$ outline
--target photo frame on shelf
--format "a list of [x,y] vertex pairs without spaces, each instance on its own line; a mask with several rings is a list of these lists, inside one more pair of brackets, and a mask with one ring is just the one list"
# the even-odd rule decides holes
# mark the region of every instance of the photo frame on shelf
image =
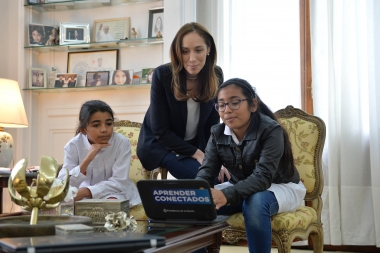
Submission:
[[28,26],[29,42],[29,46],[45,46],[58,45],[59,43],[59,26],[57,25],[45,25],[41,24],[29,23]]
[[73,73],[57,73],[55,77],[55,81],[54,88],[71,88],[76,87],[77,83],[77,74]]
[[153,74],[155,69],[156,68],[145,68],[147,69],[142,69],[141,79],[141,83],[152,83]]
[[93,31],[94,41],[97,42],[108,41],[112,41],[124,39],[129,38],[130,24],[130,17],[124,17],[122,18],[116,18],[108,19],[94,20]]
[[132,70],[115,70],[111,72],[110,71],[110,76],[109,85],[125,85],[132,84],[134,73],[134,71]]
[[107,86],[109,82],[109,71],[90,71],[86,73],[86,86],[91,87],[103,86]]
[[27,0],[27,3],[30,4],[41,4],[46,3],[44,2],[49,0]]
[[74,0],[45,0],[46,3],[61,2],[69,2]]
[[42,68],[30,68],[29,71],[29,87],[30,89],[39,88],[47,88],[47,81],[46,74],[46,70]]
[[162,38],[164,33],[164,8],[162,7],[157,7],[159,8],[154,8],[149,10],[149,19],[148,34],[148,38]]
[[89,71],[109,71],[113,70],[118,69],[118,49],[113,49],[111,50],[92,51],[86,52],[68,52],[68,58],[67,73],[74,73],[78,74],[77,82],[77,86],[85,86],[86,82],[86,73]]
[[60,40],[59,44],[61,45],[70,44],[89,43],[90,39],[89,24],[83,23],[71,23],[63,22],[61,23],[60,24]]

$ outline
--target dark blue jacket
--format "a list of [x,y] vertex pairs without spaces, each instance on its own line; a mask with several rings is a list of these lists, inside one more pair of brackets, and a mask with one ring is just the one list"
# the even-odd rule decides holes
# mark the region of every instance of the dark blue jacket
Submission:
[[224,123],[214,126],[211,130],[212,134],[207,146],[203,163],[199,170],[196,179],[203,179],[209,182],[210,186],[214,187],[214,179],[217,177],[222,165],[227,168],[231,175],[231,181],[235,186],[222,189],[229,205],[238,205],[242,200],[255,193],[266,190],[274,183],[278,184],[292,182],[298,184],[300,180],[299,174],[295,166],[293,176],[284,162],[283,156],[284,150],[284,142],[283,129],[280,124],[264,114],[258,113],[254,113],[251,117],[251,121],[243,139],[238,145],[233,141],[231,136],[224,134],[225,125]]
[[[207,102],[200,102],[200,114],[197,135],[197,146],[193,146],[184,140],[186,130],[187,116],[187,101],[180,101],[176,100],[171,88],[172,74],[169,63],[158,67],[154,71],[151,89],[150,105],[144,118],[142,128],[139,136],[137,148],[137,155],[144,168],[148,170],[152,170],[158,167],[161,160],[168,152],[173,151],[181,156],[191,156],[195,153],[197,149],[204,151],[210,134],[210,127],[220,122],[219,114],[214,108],[215,101],[211,100]],[[223,75],[219,66],[216,70],[219,81],[219,86],[223,81]]]

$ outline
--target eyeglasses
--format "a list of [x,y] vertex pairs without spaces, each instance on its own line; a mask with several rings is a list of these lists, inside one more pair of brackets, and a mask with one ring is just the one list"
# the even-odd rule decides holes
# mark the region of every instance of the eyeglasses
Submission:
[[231,110],[236,110],[240,108],[240,105],[242,101],[249,100],[247,99],[234,99],[227,103],[219,102],[214,104],[215,108],[218,112],[224,112],[226,109],[227,104]]

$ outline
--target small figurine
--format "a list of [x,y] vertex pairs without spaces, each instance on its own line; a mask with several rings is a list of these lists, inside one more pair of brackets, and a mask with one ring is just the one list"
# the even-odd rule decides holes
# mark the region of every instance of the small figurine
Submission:
[[156,35],[157,38],[162,38],[163,37],[160,31],[158,31]]
[[132,29],[132,39],[136,39],[137,35],[137,33],[134,27]]

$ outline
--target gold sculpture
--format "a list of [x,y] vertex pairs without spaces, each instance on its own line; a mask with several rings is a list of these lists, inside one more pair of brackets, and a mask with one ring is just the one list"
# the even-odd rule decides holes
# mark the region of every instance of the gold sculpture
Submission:
[[[57,175],[58,167],[57,161],[54,158],[46,156],[41,157],[40,169],[37,173],[37,178],[33,180],[31,185],[27,187],[26,180],[26,170],[28,159],[21,159],[13,168],[8,182],[8,186],[11,198],[12,201],[24,209],[32,212],[30,221],[30,225],[34,225],[37,224],[38,218],[38,209],[45,210],[56,208],[65,197],[69,189],[69,174],[66,170],[66,178],[63,182],[63,185],[52,187]],[[16,197],[16,190],[21,195]]]

